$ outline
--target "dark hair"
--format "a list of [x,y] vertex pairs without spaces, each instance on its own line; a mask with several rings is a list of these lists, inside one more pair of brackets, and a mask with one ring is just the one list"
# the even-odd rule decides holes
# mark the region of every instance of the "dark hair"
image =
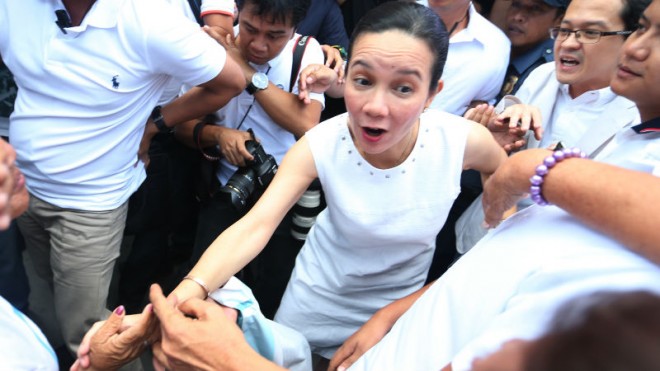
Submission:
[[623,8],[620,14],[620,16],[625,26],[624,30],[635,30],[641,16],[644,11],[651,2],[651,0],[623,0]]
[[252,4],[255,8],[255,14],[261,17],[270,17],[269,21],[274,22],[280,22],[286,24],[290,22],[295,29],[297,26],[305,16],[310,6],[311,0],[237,0],[236,2],[239,13],[244,7],[248,3]]
[[604,292],[571,301],[560,309],[554,317],[550,332],[532,344],[526,357],[524,370],[543,371],[559,370],[566,371],[656,371],[660,362],[660,296],[643,290],[633,292]]
[[382,4],[368,11],[357,24],[353,32],[348,52],[349,61],[352,54],[353,45],[360,36],[366,33],[379,33],[392,30],[401,31],[425,42],[434,56],[434,60],[431,69],[431,81],[429,90],[434,91],[442,74],[447,56],[449,39],[447,31],[439,16],[431,9],[423,5],[414,2],[400,1],[390,1]]

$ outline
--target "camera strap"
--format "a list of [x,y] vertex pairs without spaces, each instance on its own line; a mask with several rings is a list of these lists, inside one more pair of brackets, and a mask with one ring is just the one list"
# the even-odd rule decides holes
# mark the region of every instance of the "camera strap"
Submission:
[[293,87],[300,72],[302,58],[307,45],[307,42],[310,36],[300,36],[295,44],[293,51],[293,58],[289,89],[290,94],[293,89]]
[[196,20],[200,26],[204,26],[204,23],[201,16],[201,7],[200,0],[188,0],[189,5]]

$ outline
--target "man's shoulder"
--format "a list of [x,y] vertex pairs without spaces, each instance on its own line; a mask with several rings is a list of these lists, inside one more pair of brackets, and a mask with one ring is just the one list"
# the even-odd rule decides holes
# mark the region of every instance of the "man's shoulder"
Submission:
[[477,12],[473,12],[469,27],[471,31],[474,30],[473,35],[479,41],[486,47],[498,48],[502,47],[506,48],[508,54],[510,47],[510,42],[508,38],[501,29],[500,29]]

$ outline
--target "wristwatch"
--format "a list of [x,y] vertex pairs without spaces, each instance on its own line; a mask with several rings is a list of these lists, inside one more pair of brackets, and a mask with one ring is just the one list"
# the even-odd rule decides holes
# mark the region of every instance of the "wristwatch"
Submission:
[[169,127],[167,126],[163,117],[161,113],[161,107],[162,106],[158,105],[152,110],[151,117],[152,121],[153,121],[160,133],[164,133],[169,134],[173,132],[173,127]]
[[257,72],[252,75],[251,81],[248,84],[246,88],[247,92],[252,95],[258,91],[266,89],[268,86],[269,81],[267,75],[261,72]]

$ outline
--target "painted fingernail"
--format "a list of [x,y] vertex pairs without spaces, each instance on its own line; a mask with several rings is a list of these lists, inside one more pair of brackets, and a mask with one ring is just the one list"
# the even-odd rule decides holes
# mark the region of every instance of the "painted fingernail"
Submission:
[[117,315],[122,315],[124,313],[125,309],[123,305],[121,305],[115,309],[114,313]]

